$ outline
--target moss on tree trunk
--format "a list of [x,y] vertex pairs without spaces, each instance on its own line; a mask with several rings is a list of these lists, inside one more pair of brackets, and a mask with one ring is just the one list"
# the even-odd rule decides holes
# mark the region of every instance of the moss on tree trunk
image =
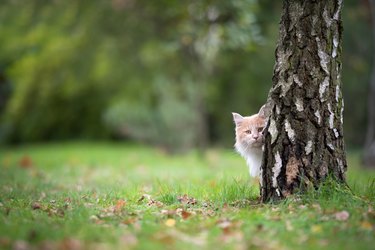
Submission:
[[341,43],[342,31],[341,14],[342,0],[299,0],[284,0],[282,17],[280,23],[279,38],[277,46],[272,88],[269,95],[269,101],[271,109],[270,117],[267,126],[262,166],[261,191],[262,201],[268,201],[285,197],[308,186],[316,186],[320,183],[330,174],[340,181],[345,181],[345,174],[347,166],[343,136],[343,101],[341,89]]

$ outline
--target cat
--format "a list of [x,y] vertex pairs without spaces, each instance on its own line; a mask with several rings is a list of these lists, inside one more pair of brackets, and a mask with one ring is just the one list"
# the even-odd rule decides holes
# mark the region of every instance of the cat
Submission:
[[237,113],[232,113],[235,126],[235,133],[236,137],[235,148],[238,153],[245,159],[247,164],[249,168],[250,176],[254,177],[259,178],[263,149],[262,149],[264,140],[263,135],[263,131],[266,124],[266,119],[263,114],[262,109],[265,107],[263,106],[258,113],[251,116],[246,116],[244,117]]

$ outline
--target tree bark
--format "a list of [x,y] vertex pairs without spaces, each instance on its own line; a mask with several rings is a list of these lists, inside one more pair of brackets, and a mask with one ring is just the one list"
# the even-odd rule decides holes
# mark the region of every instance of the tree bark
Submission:
[[[375,168],[375,63],[374,61],[373,66],[371,79],[370,86],[370,90],[368,98],[368,121],[366,137],[365,145],[364,149],[363,162],[364,166],[371,168]],[[372,26],[373,38],[375,43],[375,5],[374,0],[369,1],[371,12]]]
[[317,186],[330,175],[344,183],[347,166],[343,136],[343,99],[341,89],[341,51],[342,31],[341,14],[342,0],[284,0],[282,17],[280,23],[279,38],[276,50],[276,60],[273,76],[273,85],[269,94],[270,114],[266,129],[264,151],[261,169],[261,197],[263,202],[280,199],[288,196],[299,190],[303,191],[308,186]]

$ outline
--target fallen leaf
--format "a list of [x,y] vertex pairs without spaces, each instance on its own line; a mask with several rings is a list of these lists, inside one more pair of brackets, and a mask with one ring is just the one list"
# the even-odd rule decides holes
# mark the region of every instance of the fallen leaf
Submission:
[[139,203],[140,202],[146,199],[147,200],[151,200],[151,196],[147,194],[143,194],[138,200],[137,202]]
[[155,200],[151,199],[147,204],[148,206],[152,206],[161,207],[164,205],[162,202]]
[[172,219],[168,219],[165,221],[165,225],[169,227],[174,227],[176,224],[176,220]]
[[136,218],[132,217],[130,218],[129,218],[123,221],[122,223],[126,225],[131,225],[137,222],[139,220]]
[[177,200],[180,202],[184,204],[191,205],[195,205],[197,204],[197,200],[194,198],[190,197],[189,198],[187,194],[185,194],[182,196],[177,197]]
[[140,197],[142,198],[139,198],[137,202],[139,203],[144,200],[147,200],[148,201],[147,205],[149,206],[153,206],[162,207],[164,204],[162,202],[152,199],[151,195],[145,194],[144,194]]
[[223,213],[231,211],[230,210],[230,209],[227,203],[224,203],[224,204],[221,211],[223,212]]
[[363,221],[360,225],[361,229],[368,230],[373,230],[373,225],[368,221]]
[[189,217],[193,214],[184,210],[181,212],[181,217],[185,220],[189,218]]
[[27,169],[25,168],[31,168],[33,165],[33,163],[30,157],[26,155],[22,157],[19,162],[20,167]]
[[213,217],[216,213],[214,210],[210,209],[205,209],[201,211],[203,216]]
[[177,210],[169,210],[163,209],[159,212],[164,215],[171,216],[175,215]]
[[119,200],[118,200],[114,208],[114,212],[120,212],[125,205],[126,205],[126,201],[125,201],[121,199]]
[[340,221],[344,221],[348,220],[349,216],[350,216],[349,212],[348,212],[344,210],[345,211],[338,212],[334,214],[336,220]]
[[49,212],[48,213],[49,216],[53,216],[64,217],[65,213],[64,210],[63,210],[60,208],[49,208],[43,211]]
[[224,234],[228,234],[233,232],[234,230],[239,229],[239,228],[242,223],[241,221],[231,221],[231,220],[227,218],[222,218],[224,219],[219,219],[216,224],[217,224],[218,227],[221,228]]
[[32,209],[35,210],[43,208],[42,207],[40,203],[38,202],[34,202],[32,205]]

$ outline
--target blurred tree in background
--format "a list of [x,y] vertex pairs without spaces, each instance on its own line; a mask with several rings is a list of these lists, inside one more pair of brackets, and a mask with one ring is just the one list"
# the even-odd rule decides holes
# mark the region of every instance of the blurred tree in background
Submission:
[[[181,151],[194,147],[203,147],[208,144],[233,145],[232,111],[248,114],[255,113],[264,102],[270,89],[278,24],[281,6],[277,1],[236,0],[232,1],[210,0],[184,2],[175,0],[148,1],[144,0],[93,0],[89,1],[61,0],[4,0],[0,9],[0,139],[4,143],[16,143],[77,138],[91,139],[125,138],[162,146],[171,151]],[[343,11],[344,27],[343,77],[346,105],[345,121],[347,126],[345,132],[349,144],[360,145],[364,140],[363,124],[366,120],[366,99],[361,97],[367,94],[372,55],[369,12],[365,1],[346,0]]]

